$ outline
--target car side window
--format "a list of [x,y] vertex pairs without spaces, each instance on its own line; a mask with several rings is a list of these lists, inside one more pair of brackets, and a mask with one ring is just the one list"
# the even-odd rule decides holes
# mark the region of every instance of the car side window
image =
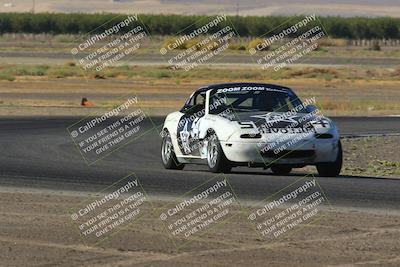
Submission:
[[194,101],[194,105],[201,105],[205,106],[206,94],[205,92],[202,92],[197,94],[193,97]]
[[200,93],[196,93],[190,98],[182,109],[181,112],[192,114],[198,112],[202,110],[204,110],[205,106],[206,98],[206,92],[198,92]]

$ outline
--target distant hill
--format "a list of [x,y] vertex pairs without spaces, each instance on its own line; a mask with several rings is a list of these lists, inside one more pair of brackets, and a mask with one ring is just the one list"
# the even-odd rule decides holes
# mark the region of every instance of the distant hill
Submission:
[[173,13],[180,14],[214,14],[223,12],[228,14],[251,15],[281,15],[304,14],[315,13],[321,15],[336,15],[348,17],[353,16],[365,16],[372,17],[381,16],[400,17],[400,0],[34,0],[4,0],[0,2],[0,12],[27,12],[33,9],[37,12],[83,12],[87,13],[104,12],[126,13],[130,10],[136,13],[140,13],[169,14]]

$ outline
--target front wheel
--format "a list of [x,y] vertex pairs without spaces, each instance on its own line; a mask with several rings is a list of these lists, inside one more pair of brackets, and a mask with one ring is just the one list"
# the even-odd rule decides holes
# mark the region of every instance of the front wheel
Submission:
[[215,133],[211,133],[211,135],[207,138],[209,138],[207,146],[207,164],[210,171],[216,173],[225,172],[225,173],[230,172],[230,171],[232,167],[229,161],[226,157],[223,151],[219,141],[218,138]]
[[320,176],[325,177],[335,177],[339,175],[342,167],[342,154],[343,154],[340,140],[339,139],[338,146],[338,153],[335,161],[333,162],[327,163],[317,164],[317,170]]
[[184,168],[184,164],[178,162],[177,158],[174,151],[172,142],[171,137],[168,131],[165,131],[163,134],[161,150],[161,156],[163,165],[165,169],[172,169],[181,170]]

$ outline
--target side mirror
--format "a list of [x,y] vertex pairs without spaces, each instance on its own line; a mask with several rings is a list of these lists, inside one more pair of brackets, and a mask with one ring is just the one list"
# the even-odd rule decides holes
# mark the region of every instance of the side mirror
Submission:
[[187,113],[191,108],[191,106],[186,106],[186,105],[182,107],[180,111],[180,112],[185,113]]
[[193,106],[185,106],[179,111],[185,114],[192,115],[190,114],[200,113],[199,116],[203,116],[201,114],[205,115],[203,114],[205,113],[204,109],[204,105],[202,104],[197,104]]
[[307,105],[306,107],[306,111],[310,113],[312,113],[318,110],[318,108],[314,105]]

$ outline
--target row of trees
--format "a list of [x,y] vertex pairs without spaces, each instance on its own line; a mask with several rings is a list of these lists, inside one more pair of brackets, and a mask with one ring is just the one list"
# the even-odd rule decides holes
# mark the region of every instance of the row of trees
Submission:
[[[37,14],[25,13],[0,13],[0,34],[5,33],[40,33],[63,34],[72,34],[99,33],[109,28],[124,19],[127,15],[105,14],[64,14],[42,13]],[[360,39],[400,39],[400,18],[394,18],[385,17],[377,18],[371,18],[357,17],[353,18],[333,17],[320,17],[318,21],[309,24],[300,30],[301,33],[318,24],[323,25],[327,33],[332,37],[337,38]],[[244,17],[228,16],[226,21],[224,21],[216,27],[211,28],[211,33],[216,31],[228,25],[233,26],[240,36],[247,36],[256,37],[266,34],[271,35],[279,33],[283,29],[292,25],[303,18],[301,17],[290,17],[278,16],[258,17],[252,16]],[[210,16],[157,15],[139,15],[140,20],[152,35],[164,35],[187,34],[215,18]],[[126,31],[128,27],[124,27],[121,32]]]

